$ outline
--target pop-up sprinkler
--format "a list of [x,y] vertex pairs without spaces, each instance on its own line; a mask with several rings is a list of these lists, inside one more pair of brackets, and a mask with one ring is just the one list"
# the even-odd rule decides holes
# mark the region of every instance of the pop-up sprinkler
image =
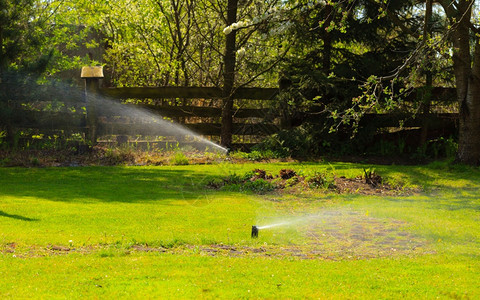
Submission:
[[252,227],[251,236],[253,238],[257,238],[258,236],[258,234],[259,230],[257,226],[253,225]]

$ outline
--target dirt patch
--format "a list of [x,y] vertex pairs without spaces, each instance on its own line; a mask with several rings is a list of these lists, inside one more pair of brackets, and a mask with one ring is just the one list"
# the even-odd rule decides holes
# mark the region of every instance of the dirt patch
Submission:
[[403,188],[380,183],[374,184],[367,183],[363,178],[359,177],[355,178],[350,178],[340,177],[334,179],[335,183],[335,190],[339,193],[372,195],[396,195],[400,194],[404,195],[413,191],[409,190],[401,189]]
[[373,218],[368,216],[368,213],[361,213],[352,211],[342,212],[333,211],[325,214],[322,221],[311,224],[305,233],[309,239],[311,246],[318,255],[334,258],[370,258],[420,254],[427,253],[426,247],[427,242],[410,231],[406,222],[398,220]]
[[53,246],[49,246],[48,249],[52,251],[63,251],[67,252],[71,250],[71,248],[69,247],[67,247],[54,245]]
[[164,252],[168,251],[164,248],[160,247],[150,247],[147,245],[139,245],[135,244],[137,245],[133,245],[129,248],[132,250],[140,252]]
[[[426,255],[435,253],[429,249],[427,241],[408,231],[408,224],[398,220],[385,220],[369,217],[356,212],[325,212],[322,216],[322,221],[311,223],[303,226],[299,230],[303,231],[305,240],[302,244],[281,246],[270,245],[254,246],[240,246],[219,244],[199,246],[186,246],[190,249],[195,249],[202,254],[210,256],[244,256],[282,258],[289,257],[301,259],[338,260],[352,260],[388,257]],[[260,230],[260,237],[263,231]]]
[[288,169],[282,169],[279,175],[281,179],[286,180],[287,180],[296,176],[297,175],[295,171]]

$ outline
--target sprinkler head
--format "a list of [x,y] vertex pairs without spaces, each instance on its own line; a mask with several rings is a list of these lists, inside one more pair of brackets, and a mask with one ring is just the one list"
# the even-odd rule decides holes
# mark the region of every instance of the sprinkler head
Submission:
[[258,227],[254,225],[255,226],[252,226],[251,236],[252,238],[256,238],[258,237],[258,233],[259,231]]

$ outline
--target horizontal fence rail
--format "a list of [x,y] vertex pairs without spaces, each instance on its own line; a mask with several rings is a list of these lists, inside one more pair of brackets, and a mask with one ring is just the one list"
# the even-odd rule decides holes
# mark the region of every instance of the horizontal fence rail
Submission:
[[[126,99],[130,98],[137,99],[158,99],[174,98],[197,99],[219,99],[224,97],[222,90],[216,87],[124,87],[122,88],[104,88],[100,89],[101,95],[116,99]],[[235,99],[258,100],[273,100],[279,92],[279,88],[239,88],[234,91],[233,98]]]
[[[143,124],[131,124],[109,123],[103,123],[99,123],[98,129],[99,135],[125,135],[164,136],[172,136],[171,131],[163,125],[147,123]],[[235,135],[255,135],[262,136],[275,133],[279,130],[278,126],[271,124],[252,124],[234,123],[232,127],[232,133]],[[182,124],[183,127],[197,134],[208,136],[220,136],[221,130],[221,124],[217,123],[196,123],[194,124]]]
[[[174,106],[170,105],[161,105],[145,104],[139,103],[141,104],[123,104],[127,107],[133,107],[142,108],[152,113],[160,115],[164,117],[202,117],[217,118],[221,116],[221,108],[215,107],[187,105]],[[246,108],[240,108],[233,111],[233,116],[236,118],[264,118],[267,116],[274,114],[274,110],[269,108],[262,109]],[[106,108],[104,114],[106,116],[113,116],[119,112],[110,111]]]
[[[421,127],[427,119],[431,128],[454,126],[458,121],[458,114],[454,113],[443,113],[441,114],[429,114],[426,116],[419,114],[414,119],[411,115],[401,114],[367,114],[360,120],[360,126],[372,126],[377,128],[400,127],[400,123],[404,127]],[[59,129],[76,129],[80,130],[86,127],[85,118],[85,114],[79,113],[55,112],[20,110],[16,113],[24,117],[15,120],[16,126],[20,128]],[[155,129],[149,129],[154,123],[133,124],[102,121],[100,117],[99,124],[101,132],[107,134],[125,134],[128,130],[138,132],[137,134],[152,135],[156,132],[161,132],[161,128]],[[202,108],[197,111],[194,109],[189,111],[178,107],[169,107],[165,110],[158,106],[157,110],[166,116],[186,117],[191,116],[217,117],[220,113],[220,109],[214,108]],[[263,132],[273,133],[279,130],[279,126],[272,124],[258,124],[234,123],[234,133],[239,135],[260,134]],[[194,124],[183,124],[181,125],[203,135],[220,135],[221,124],[217,123],[196,123]],[[241,117],[254,116],[263,117],[266,113],[270,113],[270,110],[260,109],[246,109],[238,111]],[[309,122],[314,123],[318,119],[318,115],[310,116],[306,112],[304,115],[304,122]]]

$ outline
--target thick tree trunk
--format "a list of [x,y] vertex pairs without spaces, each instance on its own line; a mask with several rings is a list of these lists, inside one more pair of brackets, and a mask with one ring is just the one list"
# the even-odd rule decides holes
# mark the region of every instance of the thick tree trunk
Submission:
[[[422,110],[424,118],[420,136],[419,147],[423,146],[427,142],[429,126],[429,117],[431,105],[431,100],[433,84],[433,75],[429,64],[426,65],[425,72],[425,83],[423,95],[422,100]],[[433,5],[432,0],[426,0],[425,7],[425,19],[423,35],[424,37],[424,44],[426,45],[431,36],[431,25],[432,21]],[[428,53],[426,60],[429,61],[434,58]]]
[[472,65],[472,57],[470,51],[470,23],[472,11],[471,1],[461,0],[457,2],[457,9],[454,15],[449,7],[446,10],[450,20],[453,20],[452,24],[454,29],[452,34],[453,46],[453,60],[458,103],[459,103],[460,118],[459,127],[459,146],[457,154],[457,161],[463,163],[474,165],[480,164],[480,47],[477,40],[473,57],[473,68]]
[[464,163],[474,165],[480,164],[480,47],[478,39],[475,47],[473,67],[471,74],[467,80],[467,88],[463,99],[460,99],[459,145],[457,156],[457,161]]
[[[222,112],[221,145],[227,148],[231,148],[232,140],[232,129],[233,119],[232,115],[233,105],[233,93],[235,78],[236,50],[236,30],[234,30],[230,33],[226,35],[226,40],[224,58],[224,75],[223,73],[224,80],[223,93]],[[238,0],[228,0],[227,19],[227,27],[236,22],[237,16]]]

